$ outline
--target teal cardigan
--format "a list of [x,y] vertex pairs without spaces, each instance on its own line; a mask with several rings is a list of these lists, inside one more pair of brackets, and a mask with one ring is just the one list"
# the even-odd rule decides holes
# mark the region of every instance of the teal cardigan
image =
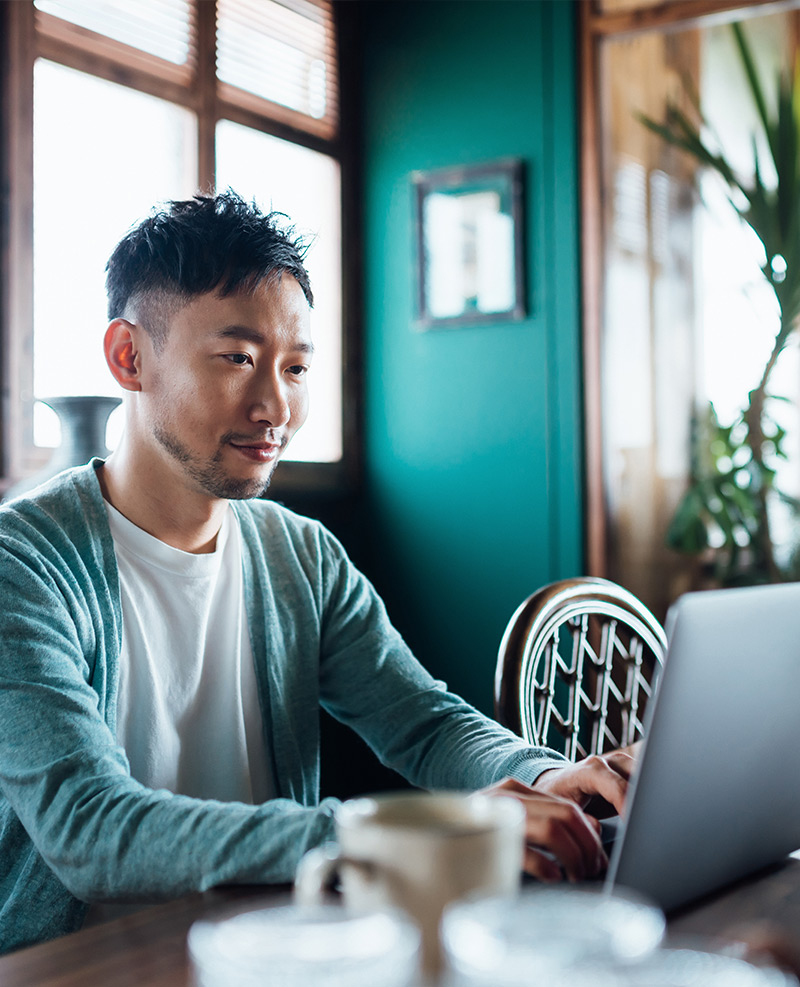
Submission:
[[0,508],[0,951],[4,952],[81,928],[89,902],[155,901],[226,883],[290,882],[303,853],[333,836],[334,799],[319,800],[319,706],[358,732],[382,760],[420,788],[476,789],[510,775],[531,783],[543,769],[563,764],[555,752],[531,748],[447,691],[420,666],[391,625],[373,588],[349,561],[340,544],[320,525],[266,501],[232,502],[242,527],[246,603],[265,733],[278,796],[259,806],[194,799],[144,787],[131,777],[126,756],[115,740],[116,693],[122,624],[117,567],[95,460]]

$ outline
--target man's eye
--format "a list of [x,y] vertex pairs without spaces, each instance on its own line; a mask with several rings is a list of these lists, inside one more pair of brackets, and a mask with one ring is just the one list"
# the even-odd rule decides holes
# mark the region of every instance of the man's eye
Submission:
[[235,353],[226,355],[227,360],[237,365],[244,365],[250,361],[249,355],[244,353]]
[[288,368],[289,373],[295,376],[303,376],[308,370],[308,366],[299,365],[295,365]]

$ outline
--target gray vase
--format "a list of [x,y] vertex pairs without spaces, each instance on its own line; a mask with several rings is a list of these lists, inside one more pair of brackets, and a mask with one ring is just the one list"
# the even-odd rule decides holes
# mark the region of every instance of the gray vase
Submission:
[[94,456],[105,458],[109,453],[105,440],[106,425],[110,414],[121,402],[120,398],[103,396],[62,396],[45,399],[41,401],[55,411],[61,423],[61,443],[56,449],[45,467],[15,484],[7,491],[4,499],[8,500],[37,486],[67,468],[85,464]]

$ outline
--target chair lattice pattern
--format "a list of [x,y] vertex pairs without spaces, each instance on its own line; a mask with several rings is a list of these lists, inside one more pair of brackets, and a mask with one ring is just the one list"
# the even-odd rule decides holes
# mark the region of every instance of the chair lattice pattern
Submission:
[[501,720],[519,731],[528,742],[558,748],[572,761],[631,744],[644,736],[643,719],[667,645],[663,631],[653,616],[631,595],[607,581],[583,579],[550,585],[529,599],[512,619],[503,642],[498,669],[497,709]]
[[[581,614],[567,620],[554,629],[531,670],[527,706],[534,714],[533,732],[538,743],[558,747],[572,760],[630,744],[644,736],[641,715],[647,699],[651,696],[652,660],[647,664],[642,641],[626,627],[613,620],[600,622],[595,615]],[[599,631],[599,647],[592,647],[592,630]],[[561,744],[555,741],[557,734],[564,740]]]

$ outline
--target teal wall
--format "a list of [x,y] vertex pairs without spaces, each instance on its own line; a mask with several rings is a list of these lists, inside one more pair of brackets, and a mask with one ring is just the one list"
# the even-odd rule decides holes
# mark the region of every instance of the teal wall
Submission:
[[[519,602],[542,583],[583,571],[579,305],[574,8],[570,0],[436,0],[381,2],[360,3],[363,112],[366,481],[365,492],[372,529],[370,573],[387,601],[390,613],[425,664],[476,705],[490,711],[495,656],[504,625]],[[518,155],[527,168],[528,318],[521,322],[420,333],[413,329],[413,245],[411,172]]]

